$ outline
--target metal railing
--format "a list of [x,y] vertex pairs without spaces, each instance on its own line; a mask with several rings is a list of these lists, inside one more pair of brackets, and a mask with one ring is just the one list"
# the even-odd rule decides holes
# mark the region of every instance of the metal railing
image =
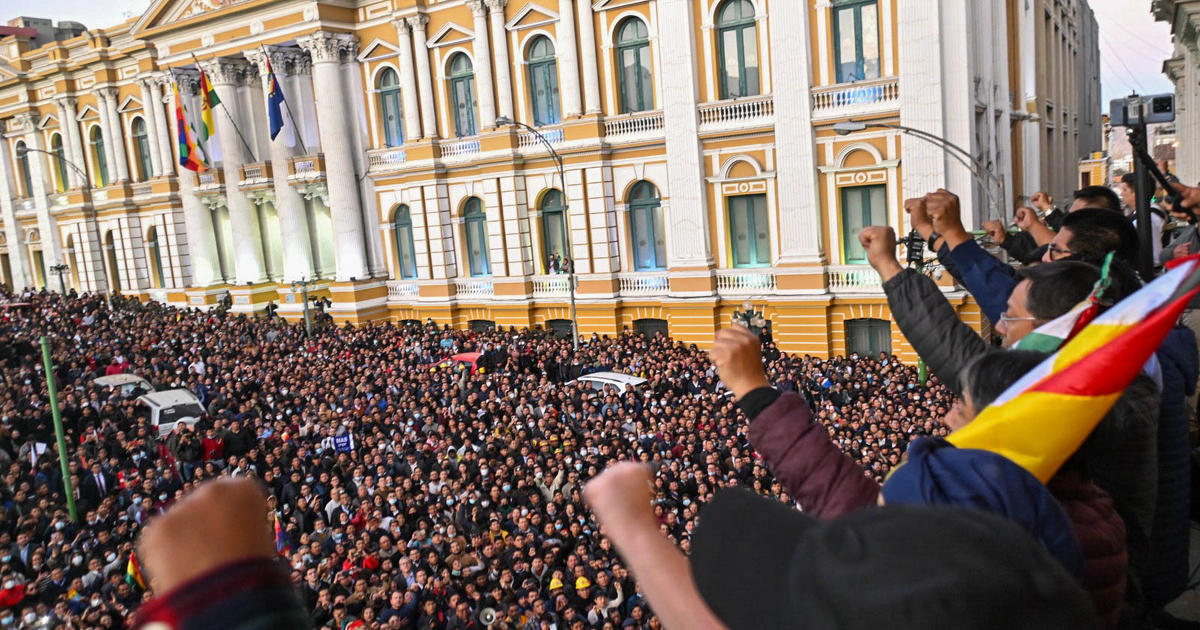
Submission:
[[642,112],[607,118],[604,123],[604,133],[606,138],[618,138],[623,136],[646,135],[660,133],[664,125],[664,119],[662,110],[648,112]]
[[268,179],[272,177],[272,171],[270,162],[259,162],[255,163],[245,164],[240,167],[240,177],[241,181],[261,179]]
[[734,127],[756,123],[767,123],[772,121],[774,116],[774,103],[772,95],[730,100],[715,103],[703,104],[698,107],[699,121],[702,127],[709,126]]
[[619,274],[619,292],[622,297],[635,296],[659,296],[668,295],[670,288],[670,284],[667,272],[639,272]]
[[717,290],[719,294],[751,294],[773,292],[776,288],[776,276],[774,272],[769,270],[758,271],[739,269],[731,270],[716,270]]
[[882,282],[878,273],[868,265],[827,266],[828,285],[830,293],[882,293]]
[[464,279],[455,279],[456,296],[460,298],[491,298],[494,294],[494,285],[492,280]]
[[480,153],[481,147],[478,139],[469,139],[455,142],[445,143],[441,145],[441,156],[444,158],[460,158]]
[[836,117],[856,115],[899,107],[900,99],[899,81],[896,77],[874,81],[815,88],[812,91],[813,113],[815,117]]
[[393,280],[387,282],[388,296],[388,300],[406,300],[415,298],[419,296],[419,288],[416,282],[409,280]]
[[314,155],[298,156],[289,159],[290,176],[293,178],[299,178],[307,180],[317,179],[324,176],[325,171],[324,154],[316,154]]
[[532,292],[534,298],[567,297],[570,291],[569,278],[567,275],[542,275],[542,276],[532,276]]

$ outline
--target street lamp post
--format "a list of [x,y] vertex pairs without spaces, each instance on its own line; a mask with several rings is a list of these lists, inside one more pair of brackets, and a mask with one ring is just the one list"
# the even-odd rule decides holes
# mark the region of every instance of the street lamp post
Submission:
[[[870,128],[881,128],[895,130],[922,139],[950,152],[961,163],[969,169],[974,177],[983,184],[990,204],[1000,212],[999,208],[1004,199],[1004,185],[1002,180],[969,152],[960,146],[934,134],[908,126],[886,123],[851,121],[833,124],[834,131],[840,136]],[[991,185],[995,184],[1000,192],[1000,199],[993,199]]]
[[563,160],[546,137],[535,128],[524,123],[502,116],[496,119],[497,126],[504,126],[513,125],[521,127],[533,133],[548,149],[556,165],[562,189],[564,209],[564,228],[567,252],[571,255],[567,267],[573,350],[577,353],[579,349],[579,336],[576,301],[576,266],[572,243],[572,235],[569,220],[569,201],[565,179]]
[[49,266],[49,270],[57,274],[60,286],[60,291],[65,298],[66,294],[65,285],[63,277],[63,273],[70,268],[64,262]]
[[30,152],[34,152],[49,155],[69,167],[80,176],[83,191],[87,199],[87,205],[91,207],[91,226],[95,232],[96,243],[100,251],[100,264],[104,279],[104,295],[107,307],[109,311],[113,310],[111,295],[110,279],[107,267],[106,255],[100,237],[100,230],[96,210],[92,202],[92,196],[88,181],[88,175],[82,168],[59,154],[49,151],[23,146],[19,158]]
[[308,290],[310,286],[314,284],[314,281],[306,278],[291,282],[292,292],[295,293],[297,289],[301,290],[303,299],[303,316],[306,332],[306,338],[311,339],[312,331],[308,297]]

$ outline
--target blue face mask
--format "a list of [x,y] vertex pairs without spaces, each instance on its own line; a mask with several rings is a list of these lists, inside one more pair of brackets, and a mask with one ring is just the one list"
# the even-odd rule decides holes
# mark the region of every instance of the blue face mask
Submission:
[[510,484],[505,484],[502,486],[502,490],[507,493],[511,491],[511,487],[512,488]]
[[450,498],[446,500],[447,507],[448,506],[453,506],[455,501],[453,498]]

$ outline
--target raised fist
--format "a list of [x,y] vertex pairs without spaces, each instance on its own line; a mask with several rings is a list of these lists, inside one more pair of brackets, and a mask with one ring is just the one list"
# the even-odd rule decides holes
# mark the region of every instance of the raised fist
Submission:
[[717,331],[714,345],[709,354],[721,380],[738,400],[758,387],[770,386],[763,369],[761,350],[761,341],[758,336],[743,326],[734,326]]
[[902,269],[896,257],[897,240],[895,232],[891,227],[879,226],[869,226],[860,231],[859,239],[866,253],[868,261],[885,282]]
[[935,230],[944,235],[959,232],[965,232],[961,220],[959,198],[945,189],[940,189],[925,196],[925,206]]
[[906,199],[904,203],[904,209],[909,214],[912,227],[925,239],[928,239],[934,230],[934,226],[926,208],[925,197],[914,198]]
[[1034,224],[1039,221],[1036,213],[1033,209],[1026,207],[1019,207],[1015,214],[1015,222],[1018,227],[1025,231],[1029,231]]
[[1031,203],[1036,207],[1044,212],[1050,210],[1053,205],[1053,197],[1044,191],[1039,191],[1034,194],[1031,199]]
[[988,237],[998,245],[1003,243],[1007,236],[1006,229],[1001,221],[992,220],[983,222],[983,227]]

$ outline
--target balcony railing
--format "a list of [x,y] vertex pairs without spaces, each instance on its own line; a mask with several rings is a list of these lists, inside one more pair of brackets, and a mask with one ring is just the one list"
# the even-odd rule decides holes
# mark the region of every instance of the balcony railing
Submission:
[[833,293],[882,293],[882,283],[879,274],[871,267],[867,265],[846,265],[842,266],[829,266],[827,270],[829,291]]
[[633,272],[619,275],[619,292],[622,297],[639,297],[668,295],[670,288],[670,283],[666,272]]
[[[534,132],[525,132],[518,135],[518,150],[540,150],[545,148],[545,146]],[[562,143],[564,138],[564,134],[562,128],[550,128],[539,131],[552,146]]]
[[289,180],[301,180],[310,181],[324,178],[326,169],[323,154],[317,154],[313,155],[301,156],[294,157],[289,159]]
[[219,192],[224,184],[224,173],[222,169],[213,167],[203,172],[195,173],[195,182],[196,192],[201,194],[206,193]]
[[606,119],[604,125],[604,131],[606,139],[624,139],[635,136],[656,135],[661,135],[664,123],[662,110],[661,111],[643,112],[613,117]]
[[393,280],[387,282],[388,295],[388,299],[392,301],[415,299],[419,294],[419,288],[415,281],[409,280]]
[[718,295],[747,295],[773,292],[776,287],[776,277],[774,272],[769,270],[759,271],[744,269],[734,269],[730,270],[718,270],[716,275]]
[[494,294],[494,286],[492,280],[466,279],[455,280],[456,294],[458,298],[491,298]]
[[897,109],[900,103],[899,81],[895,78],[874,81],[815,88],[812,92],[814,118],[834,118],[869,114]]
[[455,142],[445,143],[441,145],[441,156],[445,159],[465,158],[480,153],[481,147],[478,139],[469,139]]
[[396,170],[402,167],[407,161],[406,150],[393,147],[373,150],[368,152],[368,167],[370,172],[383,172]]
[[245,164],[240,167],[240,177],[243,182],[250,180],[269,179],[272,177],[272,168],[270,162],[259,162],[255,163]]
[[698,109],[701,130],[708,128],[736,128],[757,126],[772,123],[774,118],[774,106],[773,95],[732,100],[700,105]]
[[534,298],[546,298],[565,297],[569,295],[570,286],[569,281],[569,276],[565,275],[544,275],[542,276],[534,276],[532,279]]

